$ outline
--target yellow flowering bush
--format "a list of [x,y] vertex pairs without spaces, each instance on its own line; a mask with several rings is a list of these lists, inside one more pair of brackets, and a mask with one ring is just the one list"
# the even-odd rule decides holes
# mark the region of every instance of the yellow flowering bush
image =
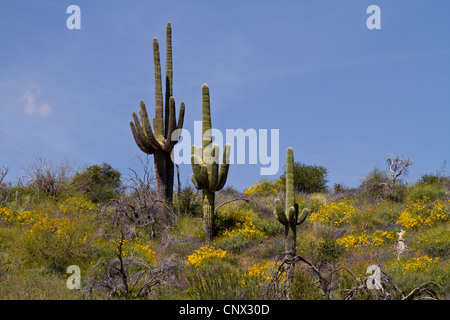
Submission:
[[226,257],[227,252],[219,248],[215,248],[215,247],[209,245],[205,245],[188,256],[187,259],[186,265],[190,265],[195,267],[196,268],[197,268],[204,264],[205,262],[210,261],[216,259],[222,259]]
[[73,213],[73,214],[80,213],[85,213],[90,211],[96,208],[96,205],[91,201],[82,197],[71,197],[67,199],[64,202],[59,205],[59,209],[62,213],[66,214]]
[[350,200],[344,198],[344,199],[338,202],[332,202],[326,203],[320,206],[318,211],[312,213],[310,217],[310,221],[319,221],[327,223],[333,226],[339,227],[348,222],[348,218],[349,218],[359,213],[359,212],[354,205],[354,201]]
[[388,241],[394,239],[394,234],[391,232],[378,230],[372,235],[367,235],[365,232],[359,235],[351,234],[337,239],[337,243],[341,244],[347,249],[366,246],[379,246],[384,244]]
[[265,237],[265,233],[256,226],[255,226],[250,216],[246,215],[241,215],[238,219],[234,228],[226,230],[222,233],[221,239],[225,239],[230,238],[237,235],[241,235],[247,238],[252,239],[260,238],[261,237]]
[[414,228],[418,228],[424,226],[431,226],[435,225],[440,222],[444,222],[449,221],[449,216],[447,213],[450,202],[449,200],[439,200],[429,201],[429,198],[424,197],[423,199],[408,202],[406,208],[402,212],[397,222],[396,223],[401,225],[407,229]]
[[279,180],[275,181],[273,181],[265,179],[259,179],[255,184],[244,191],[244,194],[248,196],[257,195],[261,196],[265,196],[273,194],[276,194],[279,190],[280,184]]
[[28,225],[33,223],[39,219],[42,215],[41,213],[33,212],[32,212],[28,210],[18,211],[14,211],[6,207],[0,207],[0,219],[5,222],[12,223],[18,223],[22,225]]
[[67,218],[62,218],[47,216],[48,217],[43,217],[36,222],[30,229],[26,231],[27,237],[36,237],[40,235],[51,235],[55,236],[59,239],[70,239],[71,235],[75,229],[72,221]]
[[440,262],[439,261],[439,257],[431,258],[426,255],[424,256],[418,257],[406,260],[407,261],[396,261],[390,265],[392,266],[390,267],[398,268],[400,269],[402,274],[404,275],[408,273],[424,272],[428,270],[431,266],[432,264]]
[[[151,248],[150,244],[145,242],[142,238],[137,237],[129,240],[122,240],[122,257],[138,256],[144,259],[148,263],[154,264],[155,260],[155,252]],[[120,242],[118,241],[113,241],[115,247],[118,254],[118,249]]]
[[273,267],[273,262],[269,260],[264,260],[262,261],[252,265],[248,270],[246,274],[247,277],[255,278],[265,280],[267,281],[272,279],[273,277],[271,271],[272,265]]

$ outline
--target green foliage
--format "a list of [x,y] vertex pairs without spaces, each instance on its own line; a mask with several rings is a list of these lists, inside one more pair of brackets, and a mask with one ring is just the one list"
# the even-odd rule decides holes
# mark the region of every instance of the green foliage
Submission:
[[102,203],[106,201],[117,197],[119,193],[121,185],[121,173],[106,163],[102,163],[102,165],[93,165],[78,173],[74,177],[70,185],[70,189],[74,192],[78,192],[84,195],[88,199],[96,203]]
[[[295,162],[293,166],[294,182],[294,187],[295,191],[299,192],[310,193],[319,192],[323,192],[327,190],[327,178],[328,170],[325,166],[309,165],[303,164],[299,162]],[[286,171],[280,178],[285,184],[286,176]]]
[[427,255],[431,257],[435,257],[446,258],[450,256],[450,226],[447,226],[435,228],[431,230],[426,234],[419,238],[419,248],[424,251]]
[[316,282],[316,278],[307,271],[302,269],[299,269],[294,272],[293,280],[289,288],[290,296],[291,300],[321,300],[325,299],[324,295],[320,291],[318,286]]
[[175,198],[174,202],[174,206],[180,214],[196,217],[202,217],[202,206],[201,195],[198,194],[192,186],[187,186],[181,190],[180,195]]
[[437,184],[427,184],[419,183],[412,187],[408,192],[406,196],[406,200],[409,201],[417,201],[425,199],[425,198],[429,200],[433,200],[444,197],[446,194],[444,189]]

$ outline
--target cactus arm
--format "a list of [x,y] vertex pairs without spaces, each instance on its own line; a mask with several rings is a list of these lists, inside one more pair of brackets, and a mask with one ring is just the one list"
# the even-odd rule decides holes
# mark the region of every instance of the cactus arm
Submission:
[[306,219],[310,212],[309,209],[305,208],[302,211],[302,212],[300,216],[297,220],[297,221],[296,225],[299,225],[303,223]]
[[219,172],[217,188],[216,189],[217,191],[221,190],[224,186],[226,182],[229,168],[229,162],[230,164],[229,158],[231,145],[227,143],[225,146],[223,153],[223,157]]
[[201,189],[203,185],[198,182],[201,181],[201,165],[195,163],[195,157],[193,154],[191,157],[191,162],[193,170],[193,174],[195,178],[196,182],[197,180],[197,185],[201,187],[199,188],[195,187],[198,189]]
[[148,139],[151,146],[156,150],[160,149],[160,147],[161,147],[159,143],[155,138],[149,121],[148,115],[145,104],[141,99],[140,104],[140,108],[139,112],[142,125],[144,132]]
[[208,179],[208,168],[206,164],[202,164],[201,167],[201,178],[200,180],[202,185],[206,188],[209,186]]
[[211,164],[209,165],[210,169],[209,176],[209,189],[211,192],[215,192],[218,184],[219,160],[218,161],[219,150],[219,146],[215,143],[212,149],[212,154],[210,160],[211,160]]
[[134,138],[135,142],[142,151],[147,154],[153,154],[155,150],[152,148],[144,145],[140,138],[133,121],[129,121],[130,126],[131,128],[132,134]]
[[178,118],[177,129],[182,129],[183,127],[184,120],[185,108],[185,103],[183,102],[181,102],[180,107],[179,114]]
[[[137,136],[145,148],[151,148],[155,149],[152,145],[150,140],[145,133],[138,118],[138,117],[134,111],[132,114],[134,121],[134,126],[136,133],[137,131]],[[133,128],[132,126],[132,130],[133,132]]]
[[163,150],[167,151],[171,151],[174,145],[174,144],[171,139],[172,134],[175,129],[176,125],[175,112],[175,102],[174,97],[171,97],[169,101],[169,112],[168,123],[167,134],[167,138],[163,147]]
[[298,207],[292,206],[294,207],[290,207],[288,213],[288,220],[290,225],[295,227],[296,223],[296,217],[298,214]]
[[201,188],[202,190],[201,186],[198,182],[195,177],[195,174],[191,174],[191,180],[193,183],[195,188],[200,190]]
[[164,123],[163,118],[163,99],[162,94],[161,71],[160,60],[158,40],[155,37],[153,40],[154,66],[155,88],[155,112],[154,129],[156,138],[160,143],[164,142],[164,136],[163,127]]
[[284,210],[280,200],[278,199],[277,198],[274,202],[275,206],[274,214],[278,221],[282,224],[286,226],[287,226],[289,222],[288,221]]

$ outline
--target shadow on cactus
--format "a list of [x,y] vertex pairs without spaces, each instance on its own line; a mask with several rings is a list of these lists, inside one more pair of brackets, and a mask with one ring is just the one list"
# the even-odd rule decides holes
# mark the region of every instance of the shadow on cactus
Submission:
[[171,38],[171,26],[169,22],[166,31],[166,72],[165,105],[163,113],[163,101],[159,47],[157,39],[153,38],[153,44],[155,87],[155,118],[153,118],[153,131],[149,120],[145,104],[141,99],[140,103],[139,118],[134,111],[132,114],[134,121],[129,122],[134,139],[139,148],[145,153],[154,155],[155,173],[157,192],[159,200],[169,203],[172,203],[173,193],[174,163],[171,157],[171,151],[180,138],[179,129],[183,127],[185,108],[184,102],[181,102],[179,113],[178,122],[176,121],[175,108],[175,101],[173,95],[172,43]]
[[213,242],[214,227],[215,192],[221,190],[225,185],[228,173],[229,163],[230,145],[226,144],[224,149],[222,161],[219,168],[219,146],[216,144],[212,145],[211,120],[210,107],[209,88],[207,84],[202,85],[202,147],[192,146],[192,150],[191,160],[193,172],[191,179],[196,189],[202,190],[203,202],[203,216],[205,227],[206,239],[209,244]]

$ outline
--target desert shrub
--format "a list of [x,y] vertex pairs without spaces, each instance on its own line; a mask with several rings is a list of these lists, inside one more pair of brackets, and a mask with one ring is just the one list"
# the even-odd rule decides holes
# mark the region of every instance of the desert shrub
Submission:
[[93,165],[78,173],[74,176],[69,188],[74,192],[78,192],[88,199],[96,203],[102,203],[106,201],[117,197],[121,187],[121,174],[118,170],[114,169],[107,163],[103,163],[100,165]]
[[225,258],[227,252],[219,248],[214,247],[209,245],[205,245],[200,248],[192,253],[187,257],[186,265],[189,265],[198,268],[203,265],[211,263],[213,261],[219,260]]
[[92,231],[92,221],[87,217],[76,219],[71,219],[68,217],[44,216],[33,224],[31,228],[26,231],[26,236],[24,245],[24,249],[26,253],[26,259],[33,265],[45,266],[51,270],[60,272],[64,272],[68,266],[73,264],[82,265],[86,263],[92,252],[91,239],[89,236]]
[[216,243],[221,246],[232,252],[236,253],[240,252],[247,247],[256,242],[260,242],[266,238],[265,233],[258,227],[254,224],[252,219],[247,215],[242,215],[236,222],[235,227],[224,230],[218,238],[217,237]]
[[248,188],[244,191],[244,194],[248,196],[266,196],[275,194],[279,192],[281,188],[282,184],[281,181],[277,180],[270,180],[263,178],[259,180],[254,184],[254,185]]
[[348,223],[350,217],[358,214],[359,212],[352,200],[345,199],[337,202],[331,202],[321,205],[318,211],[311,214],[310,219],[313,222],[319,221],[324,222],[333,226],[340,227],[344,224]]
[[95,204],[91,201],[83,197],[76,196],[72,196],[63,201],[58,207],[60,212],[64,214],[83,214],[88,213],[97,208],[97,205]]
[[320,208],[320,207],[328,202],[328,198],[327,194],[321,193],[315,193],[308,195],[305,197],[301,197],[295,200],[297,204],[298,202],[300,210],[304,208],[308,208],[311,212],[317,212]]
[[256,218],[254,219],[253,220],[253,224],[257,229],[261,230],[264,235],[270,236],[274,236],[278,234],[282,231],[284,230],[284,226],[277,221],[276,219],[265,218]]
[[337,239],[337,243],[343,246],[346,250],[350,250],[357,247],[375,247],[383,245],[386,243],[392,243],[395,238],[394,232],[383,231],[381,230],[377,230],[372,234],[368,234],[365,232],[358,234],[353,233]]
[[381,201],[366,206],[366,210],[365,214],[370,215],[368,216],[373,216],[374,222],[379,224],[386,225],[390,225],[395,224],[399,217],[401,213],[403,205],[393,201],[387,200],[381,200]]
[[423,227],[429,227],[437,224],[441,222],[445,222],[449,220],[450,200],[437,200],[431,201],[427,198],[423,198],[422,200],[412,201],[408,202],[405,208],[402,212],[397,222],[405,228],[408,229],[410,228],[415,229]]
[[[62,163],[54,165],[52,160],[44,156],[40,156],[25,169],[26,175],[23,180],[25,181],[24,185],[29,187],[36,193],[40,193],[49,196],[59,196],[67,192],[69,184],[71,180],[72,168],[66,163]],[[20,185],[24,182],[20,180]]]
[[208,300],[225,299],[231,300],[242,299],[260,299],[264,284],[271,279],[272,262],[267,260],[261,261],[252,265],[246,270],[239,267],[232,261],[226,259],[222,253],[219,253],[220,257],[216,257],[210,258],[198,265],[188,264],[185,269],[185,274],[189,284],[187,291],[190,299]]
[[366,176],[366,177],[362,179],[359,188],[360,192],[362,192],[363,196],[370,200],[380,200],[387,199],[399,202],[403,200],[406,190],[405,186],[397,183],[393,183],[387,173],[376,168]]
[[[327,176],[328,170],[325,166],[309,165],[303,164],[298,162],[294,162],[294,187],[295,191],[299,192],[310,193],[319,192],[323,192],[327,191]],[[286,171],[280,178],[282,184],[285,185],[286,175]]]
[[427,232],[426,234],[419,236],[419,241],[418,247],[422,250],[429,256],[434,258],[435,257],[446,258],[450,256],[450,231],[448,226],[445,226],[441,228],[435,228]]
[[446,194],[444,189],[443,188],[436,184],[417,184],[411,188],[408,192],[406,196],[406,200],[409,201],[417,201],[425,199],[433,200],[444,197]]
[[317,266],[320,266],[335,262],[341,257],[344,252],[344,246],[335,239],[331,237],[326,237],[317,241],[317,240],[309,238],[302,241],[301,246],[301,250],[300,255],[304,255],[308,259]]
[[201,217],[203,213],[202,201],[201,196],[192,186],[188,186],[182,189],[179,196],[175,197],[174,202],[174,206],[177,211],[182,214],[191,216],[196,217]]
[[321,292],[316,282],[316,278],[309,271],[299,268],[295,270],[293,279],[289,289],[290,296],[292,300],[322,300],[326,298]]

